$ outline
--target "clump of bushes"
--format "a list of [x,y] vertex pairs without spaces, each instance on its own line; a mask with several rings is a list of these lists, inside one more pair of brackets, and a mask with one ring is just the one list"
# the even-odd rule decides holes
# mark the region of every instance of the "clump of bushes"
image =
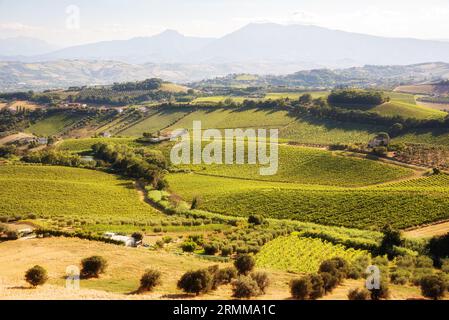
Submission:
[[26,271],[25,275],[25,279],[28,283],[34,287],[45,284],[45,283],[48,279],[47,271],[41,266],[37,265],[33,267]]
[[442,276],[435,275],[427,275],[422,278],[421,281],[420,285],[423,296],[436,300],[443,298],[448,288],[446,283]]
[[212,289],[213,285],[213,277],[207,269],[201,269],[196,271],[189,271],[184,274],[178,282],[177,287],[188,293],[193,293],[197,295],[208,292]]
[[252,271],[254,269],[255,265],[255,260],[252,255],[244,254],[239,256],[238,256],[236,260],[234,261],[234,265],[238,271],[238,273],[242,275],[246,275]]
[[323,261],[320,266],[318,273],[305,276],[299,279],[292,280],[290,283],[290,291],[293,298],[301,300],[305,300],[307,299],[314,300],[320,298],[334,289],[337,285],[341,283],[343,279],[347,278],[350,273],[351,269],[347,261],[338,257],[337,257]]
[[294,299],[302,300],[306,300],[309,296],[312,286],[312,284],[309,277],[304,277],[300,279],[295,279],[290,282],[290,290],[291,294]]
[[107,266],[107,262],[103,257],[99,256],[92,256],[82,260],[81,264],[82,264],[81,276],[84,278],[88,278],[99,277],[99,275],[105,272]]
[[161,275],[160,271],[156,270],[152,270],[150,269],[145,271],[140,280],[140,286],[138,291],[141,292],[151,291],[157,286],[161,284]]
[[348,299],[351,300],[370,300],[370,293],[367,289],[363,288],[364,289],[355,288],[357,289],[353,289],[349,290],[348,295]]
[[236,269],[233,267],[226,267],[228,268],[221,269],[218,271],[217,278],[217,282],[219,285],[224,284],[228,284],[232,282],[232,280],[236,279],[238,274]]
[[232,285],[233,297],[240,298],[248,298],[258,296],[262,294],[262,292],[258,285],[257,281],[251,277],[247,276],[241,276],[235,281],[234,281]]
[[182,251],[187,252],[194,252],[196,250],[197,246],[197,244],[195,242],[191,241],[186,241],[182,243],[181,246]]

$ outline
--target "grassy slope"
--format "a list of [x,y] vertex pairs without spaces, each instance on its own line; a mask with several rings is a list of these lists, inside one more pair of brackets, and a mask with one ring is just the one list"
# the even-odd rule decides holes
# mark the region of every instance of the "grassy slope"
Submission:
[[91,170],[62,167],[38,166],[0,166],[0,183],[1,187],[0,200],[0,212],[6,216],[23,215],[31,213],[53,217],[57,216],[87,219],[94,219],[98,218],[116,220],[130,218],[136,218],[136,220],[143,220],[159,215],[157,211],[140,201],[131,181],[120,179],[113,175]]
[[394,101],[393,101],[382,104],[369,110],[376,112],[385,116],[401,116],[405,118],[428,119],[434,119],[443,118],[448,114],[445,112],[418,105],[399,101]]
[[57,134],[64,129],[69,126],[82,119],[83,117],[78,115],[66,114],[64,112],[52,115],[32,125],[24,131],[38,135],[53,135]]
[[132,136],[137,137],[141,136],[145,132],[153,133],[175,123],[180,119],[184,117],[188,112],[187,110],[166,109],[162,110],[162,109],[157,112],[151,115],[145,119],[130,127],[125,130],[120,132],[120,136]]

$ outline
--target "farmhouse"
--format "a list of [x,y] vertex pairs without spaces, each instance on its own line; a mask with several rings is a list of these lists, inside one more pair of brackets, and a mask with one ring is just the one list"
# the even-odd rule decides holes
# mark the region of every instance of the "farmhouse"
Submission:
[[44,145],[48,144],[48,138],[44,137],[39,137],[41,138],[37,138],[36,142],[40,145]]
[[141,243],[136,242],[136,240],[132,237],[121,235],[119,235],[115,233],[109,232],[107,232],[103,235],[107,238],[124,243],[125,246],[130,247],[135,247]]
[[110,132],[106,131],[101,133],[100,132],[100,136],[105,138],[109,138],[113,136],[112,135]]

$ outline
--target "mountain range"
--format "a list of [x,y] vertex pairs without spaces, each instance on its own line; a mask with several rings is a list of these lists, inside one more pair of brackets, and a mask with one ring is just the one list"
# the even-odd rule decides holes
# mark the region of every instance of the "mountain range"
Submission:
[[283,25],[271,23],[253,23],[220,38],[204,38],[184,36],[176,31],[168,30],[150,37],[142,37],[123,40],[106,41],[70,47],[54,51],[48,46],[38,45],[34,39],[23,40],[21,46],[16,46],[12,49],[0,43],[0,56],[11,56],[5,60],[32,61],[44,61],[66,59],[97,60],[114,60],[133,64],[152,63],[214,64],[233,63],[270,63],[274,64],[291,63],[312,64],[330,67],[371,64],[379,65],[412,64],[434,61],[449,62],[449,42],[440,41],[381,37],[348,32],[307,25]]

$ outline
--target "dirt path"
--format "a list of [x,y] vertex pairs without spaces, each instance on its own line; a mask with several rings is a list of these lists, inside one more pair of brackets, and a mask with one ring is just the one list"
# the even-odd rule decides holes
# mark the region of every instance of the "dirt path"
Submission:
[[441,221],[443,222],[439,222],[425,226],[420,227],[409,230],[403,232],[404,236],[410,238],[423,238],[436,236],[443,235],[447,233],[449,233],[449,221]]

